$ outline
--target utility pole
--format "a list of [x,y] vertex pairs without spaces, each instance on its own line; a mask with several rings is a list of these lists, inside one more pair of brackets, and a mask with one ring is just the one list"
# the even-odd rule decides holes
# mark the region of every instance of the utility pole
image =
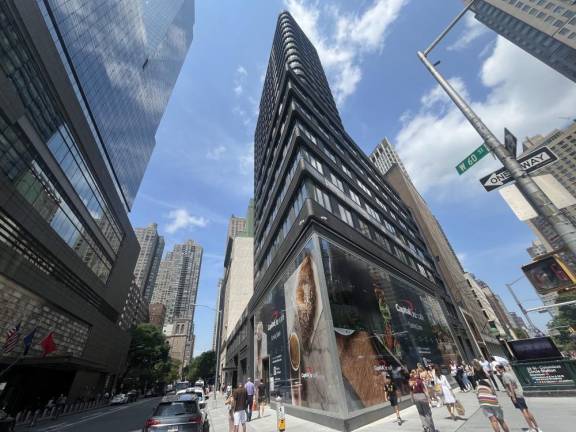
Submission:
[[513,289],[512,285],[523,279],[524,276],[510,283],[505,284],[516,303],[519,308],[530,326],[531,330],[535,332],[536,335],[540,335],[542,332],[538,329],[530,318],[526,310],[520,302]]
[[576,257],[576,229],[567,217],[553,204],[516,159],[515,155],[511,155],[492,132],[461,96],[439,72],[427,57],[433,48],[437,46],[440,42],[472,6],[475,1],[471,0],[457,16],[423,53],[419,51],[418,56],[425,66],[482,138],[486,146],[498,159],[510,173],[522,195],[532,206],[538,214],[550,224],[572,254]]

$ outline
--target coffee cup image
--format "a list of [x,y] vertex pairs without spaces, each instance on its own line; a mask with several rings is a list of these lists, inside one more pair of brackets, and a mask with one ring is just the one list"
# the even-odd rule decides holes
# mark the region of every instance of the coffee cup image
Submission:
[[289,353],[291,366],[294,371],[298,371],[300,368],[300,342],[298,337],[296,333],[291,333],[289,340]]

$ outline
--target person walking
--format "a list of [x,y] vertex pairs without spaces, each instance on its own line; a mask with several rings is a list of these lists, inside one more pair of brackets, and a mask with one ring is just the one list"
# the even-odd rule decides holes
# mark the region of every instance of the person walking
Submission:
[[484,360],[480,362],[482,366],[483,370],[485,374],[490,380],[493,384],[494,388],[499,391],[501,391],[500,390],[496,381],[494,377],[494,373],[493,372],[491,363],[489,362],[485,359],[482,359]]
[[494,432],[500,432],[501,428],[505,432],[510,432],[509,428],[504,419],[503,411],[499,403],[494,389],[486,379],[478,380],[477,393],[478,401],[484,415],[489,419]]
[[396,414],[397,420],[398,425],[400,425],[404,422],[401,418],[400,413],[398,399],[398,389],[396,385],[393,380],[389,376],[385,376],[385,383],[384,387],[385,397],[390,403],[391,407],[393,407]]
[[447,408],[452,420],[456,421],[455,408],[456,399],[452,390],[451,386],[447,377],[448,369],[446,369],[443,375],[438,368],[437,373],[439,377],[439,384],[441,388],[443,399],[444,404]]
[[476,391],[476,381],[474,368],[469,364],[467,362],[464,366],[464,372],[474,391],[475,389]]
[[515,408],[520,410],[530,429],[529,432],[542,432],[537,423],[535,418],[528,408],[523,394],[523,390],[512,371],[506,371],[503,365],[499,364],[497,368],[501,376],[502,382]]
[[426,386],[416,370],[412,370],[410,376],[409,385],[412,399],[415,404],[421,420],[424,432],[436,432],[432,417],[432,414],[427,394]]
[[234,413],[233,417],[234,419],[234,432],[239,432],[239,426],[242,425],[243,432],[246,432],[247,413],[246,413],[248,397],[246,388],[241,382],[236,389],[232,393]]
[[264,411],[267,401],[266,393],[267,389],[265,382],[261,379],[259,382],[257,389],[257,395],[258,409],[259,413],[258,418],[263,417],[264,415]]
[[457,383],[459,387],[461,392],[465,392],[466,390],[461,376],[462,374],[461,369],[460,371],[456,362],[452,360],[451,362],[450,360],[450,371],[451,375],[455,380]]
[[232,395],[230,395],[226,398],[225,403],[225,405],[228,405],[228,418],[229,432],[234,432],[234,399]]
[[247,421],[249,422],[251,421],[253,405],[255,392],[255,387],[251,380],[251,378],[248,378],[245,387],[245,389],[247,393]]

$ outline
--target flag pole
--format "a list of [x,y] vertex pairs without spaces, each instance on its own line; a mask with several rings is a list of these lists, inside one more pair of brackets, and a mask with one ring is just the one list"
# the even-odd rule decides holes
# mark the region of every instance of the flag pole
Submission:
[[22,353],[18,356],[17,356],[15,360],[3,370],[1,371],[0,372],[0,377],[1,377],[9,371],[12,367],[16,365],[16,363],[25,355]]

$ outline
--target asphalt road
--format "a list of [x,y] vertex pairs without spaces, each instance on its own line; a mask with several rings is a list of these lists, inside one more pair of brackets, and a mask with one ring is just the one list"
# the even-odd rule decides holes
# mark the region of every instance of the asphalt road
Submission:
[[26,426],[21,426],[17,428],[18,432],[117,432],[132,432],[141,431],[147,419],[151,414],[156,405],[160,400],[160,398],[151,398],[149,399],[144,399],[125,405],[107,407],[78,414],[62,417],[55,421],[45,421],[31,428]]

